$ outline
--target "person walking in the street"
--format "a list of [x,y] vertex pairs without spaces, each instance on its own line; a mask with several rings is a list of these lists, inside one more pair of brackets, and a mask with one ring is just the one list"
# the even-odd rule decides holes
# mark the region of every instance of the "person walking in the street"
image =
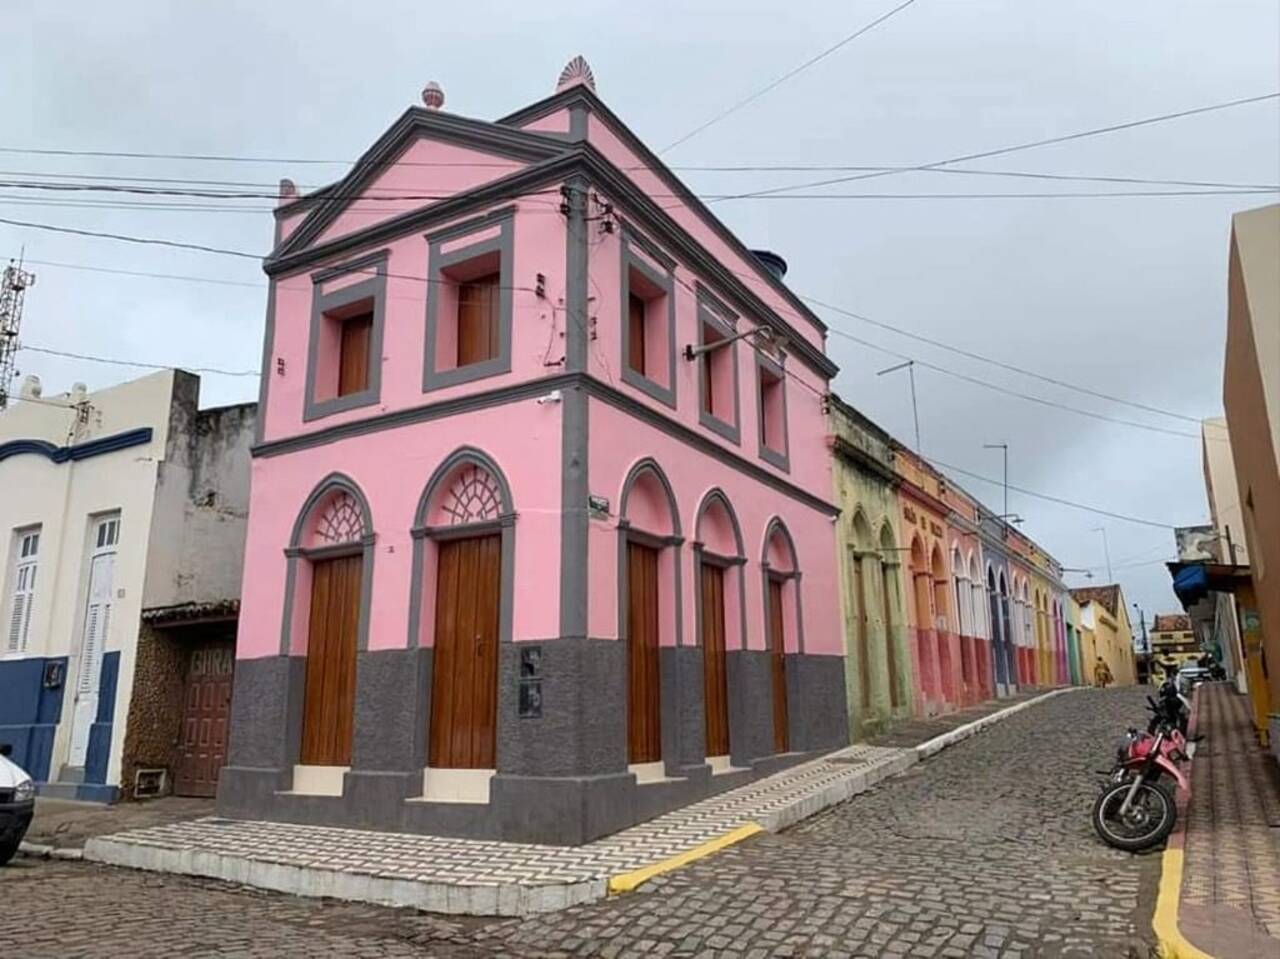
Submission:
[[1109,667],[1099,655],[1094,668],[1094,681],[1097,686],[1101,688],[1105,688],[1114,680]]

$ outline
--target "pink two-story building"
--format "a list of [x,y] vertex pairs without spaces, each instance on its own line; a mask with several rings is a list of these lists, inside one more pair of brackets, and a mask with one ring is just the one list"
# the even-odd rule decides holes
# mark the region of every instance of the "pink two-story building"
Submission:
[[752,254],[596,96],[590,69],[579,57],[567,66],[553,95],[494,123],[448,114],[433,83],[339,182],[303,197],[283,183],[269,274],[259,439],[255,449],[229,764],[220,778],[219,810],[226,815],[554,843],[582,843],[848,740],[824,397],[836,368],[824,353],[824,326],[784,284],[780,257]]

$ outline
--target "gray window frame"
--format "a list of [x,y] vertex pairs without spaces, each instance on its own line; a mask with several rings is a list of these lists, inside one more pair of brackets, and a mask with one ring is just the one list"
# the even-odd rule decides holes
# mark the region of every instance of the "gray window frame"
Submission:
[[[624,223],[621,242],[621,293],[620,332],[622,381],[675,410],[677,403],[676,351],[676,312],[674,290],[674,273],[675,261],[660,250],[657,246]],[[633,369],[630,362],[629,301],[631,293],[630,274],[633,269],[642,274],[647,280],[663,290],[667,301],[667,348],[668,364],[667,377],[668,387]],[[665,273],[658,272],[646,259],[636,255],[633,247],[638,247],[646,255],[666,269]]]
[[[780,352],[778,360],[758,349],[755,349],[756,399],[758,434],[758,454],[761,459],[785,472],[789,472],[789,431],[787,391],[787,380],[785,368],[785,354]],[[777,451],[765,443],[764,402],[762,392],[762,374],[766,371],[777,377],[780,381],[783,427],[783,448]]]
[[[707,414],[705,407],[705,398],[710,385],[707,381],[706,366],[698,356],[698,415],[700,424],[737,445],[741,445],[740,426],[740,382],[738,348],[740,341],[734,340],[726,349],[730,350],[733,375],[734,414],[731,422],[715,414]],[[706,287],[699,282],[696,286],[696,296],[697,346],[705,346],[703,332],[706,325],[714,326],[726,338],[735,336],[739,317]]]
[[[423,393],[445,388],[511,372],[512,363],[513,266],[515,206],[508,206],[426,235],[428,246],[428,287],[425,325],[426,329],[423,374]],[[447,281],[444,270],[494,252],[499,255],[499,355],[487,360],[445,370],[436,369],[436,343],[440,320],[440,285]],[[499,227],[498,235],[443,253],[442,245],[488,229]]]
[[[385,321],[387,270],[390,250],[384,249],[341,264],[312,273],[313,292],[304,398],[303,422],[309,422],[344,411],[375,405],[381,401],[382,350]],[[370,334],[368,384],[364,390],[323,400],[316,399],[316,378],[319,356],[321,327],[327,314],[366,299],[373,301],[373,327]],[[374,277],[326,294],[320,291],[324,283],[360,271],[368,271],[371,267],[375,269]]]

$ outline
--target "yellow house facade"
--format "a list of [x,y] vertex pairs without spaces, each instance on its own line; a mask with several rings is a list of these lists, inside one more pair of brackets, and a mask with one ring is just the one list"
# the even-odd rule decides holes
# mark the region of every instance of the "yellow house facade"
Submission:
[[1085,660],[1085,680],[1091,682],[1098,657],[1106,664],[1116,685],[1133,685],[1136,681],[1136,659],[1133,646],[1133,634],[1122,591],[1118,583],[1104,586],[1071,589],[1072,596],[1080,606],[1080,627],[1082,642],[1082,656]]
[[1195,634],[1190,616],[1185,614],[1157,614],[1152,628],[1149,633],[1152,654],[1158,662],[1174,662],[1180,667],[1185,664],[1197,660],[1202,654],[1199,642]]

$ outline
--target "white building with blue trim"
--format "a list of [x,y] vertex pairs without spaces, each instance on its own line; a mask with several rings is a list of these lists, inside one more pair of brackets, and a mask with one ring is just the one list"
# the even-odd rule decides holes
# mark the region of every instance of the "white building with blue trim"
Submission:
[[[184,646],[145,655],[139,670],[140,635],[155,642],[180,634],[150,629],[148,621],[181,625],[203,616],[199,643],[227,635],[233,640],[248,489],[248,455],[255,413],[253,404],[207,411],[198,410],[199,378],[179,371],[165,371],[91,393],[79,386],[65,394],[44,397],[33,377],[0,415],[0,742],[12,745],[14,759],[32,774],[42,794],[106,802],[131,793],[136,765],[127,754],[127,739],[145,751],[163,789],[178,776],[152,744],[183,739],[180,691],[167,697],[154,690],[181,689],[192,657]],[[231,624],[215,636],[206,622],[211,608]],[[216,731],[208,724],[195,732],[209,742]],[[152,699],[143,710],[133,701],[138,693]],[[157,662],[183,675],[158,675]],[[128,728],[131,721],[164,729]],[[201,664],[223,659],[201,655]]]

